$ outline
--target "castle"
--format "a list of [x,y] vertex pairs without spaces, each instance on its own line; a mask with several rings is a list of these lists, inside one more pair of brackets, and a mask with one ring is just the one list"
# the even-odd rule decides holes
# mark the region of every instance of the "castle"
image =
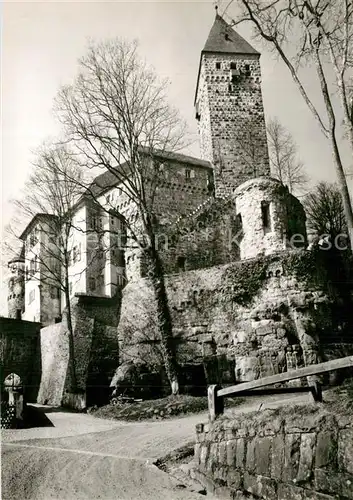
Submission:
[[[277,369],[287,369],[299,350],[308,354],[303,362],[309,362],[309,351],[317,354],[318,339],[314,334],[308,343],[307,316],[296,305],[294,314],[287,312],[299,297],[312,310],[327,306],[328,301],[320,286],[313,288],[290,274],[284,261],[296,252],[295,247],[306,248],[305,212],[300,202],[277,180],[271,177],[261,87],[260,54],[217,14],[200,58],[195,95],[195,114],[198,124],[202,159],[194,158],[177,153],[156,152],[155,156],[164,172],[156,194],[157,215],[167,235],[170,227],[173,243],[160,250],[169,289],[175,335],[183,343],[194,342],[192,350],[179,361],[188,364],[220,356],[232,361],[220,371],[235,373],[238,381],[268,373],[269,363]],[[83,198],[76,208],[74,226],[81,230],[73,230],[69,274],[72,300],[78,344],[85,332],[86,349],[90,334],[93,344],[95,333],[103,329],[117,356],[109,365],[110,376],[120,361],[136,356],[144,357],[143,349],[153,344],[153,340],[144,341],[132,338],[147,329],[146,314],[132,309],[148,296],[144,261],[138,248],[115,248],[114,241],[116,230],[124,224],[116,212],[129,220],[136,216],[133,206],[110,173],[106,172],[96,178],[94,184],[99,205]],[[63,329],[63,299],[55,283],[45,279],[46,266],[55,265],[49,259],[44,269],[41,262],[50,245],[55,217],[38,213],[23,232],[21,238],[24,244],[20,254],[9,263],[12,273],[9,283],[8,306],[9,317],[39,322],[43,325],[41,337],[43,378],[49,380],[55,375],[63,380],[54,400],[60,400],[64,385],[65,368],[53,368],[53,349],[60,349],[58,358],[67,360],[67,350],[60,348],[58,339]],[[261,262],[261,272],[267,281],[254,291],[255,305],[245,301],[236,307],[234,295],[237,282],[229,282],[232,270]],[[96,229],[103,229],[104,239],[101,253],[92,258],[97,246]],[[226,294],[226,312],[210,299]],[[81,374],[86,384],[88,366],[93,361],[86,360]],[[126,335],[129,321],[136,324],[133,334]],[[301,339],[310,347],[305,351]],[[266,352],[266,363],[261,356],[261,352]],[[293,344],[301,347],[286,349]],[[297,334],[287,333],[295,328]]]
[[[158,159],[165,170],[165,178],[159,189],[156,204],[161,219],[175,215],[182,217],[203,213],[216,200],[223,200],[231,195],[235,206],[231,209],[224,203],[224,210],[229,212],[232,224],[241,223],[244,233],[238,258],[243,259],[286,249],[293,233],[305,234],[305,216],[300,204],[270,176],[265,121],[261,89],[260,54],[225,22],[218,14],[200,57],[195,97],[195,111],[199,129],[202,160],[178,154],[161,153]],[[47,277],[55,242],[51,248],[50,238],[55,239],[55,225],[50,223],[56,217],[46,214],[37,214],[30,222],[20,237],[24,244],[20,254],[9,262],[13,275],[9,281],[8,309],[9,317],[21,317],[25,320],[41,322],[44,326],[59,320],[62,307],[59,289]],[[89,241],[96,230],[101,229],[111,236],[120,223],[119,218],[102,212],[86,200],[82,200],[74,214],[70,268],[70,292],[73,297],[76,293],[113,297],[117,287],[123,287],[125,282],[143,275],[143,265],[135,251],[125,250],[126,270],[122,253],[112,254],[113,243],[105,240],[104,262],[93,259]],[[121,193],[115,180],[108,171],[94,181],[101,205],[108,209],[112,207],[126,218],[133,212],[129,199]],[[180,245],[173,252],[174,256],[166,255],[165,267],[170,272],[198,267],[198,259],[194,256],[193,262],[188,262],[187,250]],[[203,246],[202,234],[200,234],[198,245]],[[207,264],[221,263],[222,259],[211,261]],[[254,149],[256,156],[249,154]],[[201,254],[199,263],[203,261]]]

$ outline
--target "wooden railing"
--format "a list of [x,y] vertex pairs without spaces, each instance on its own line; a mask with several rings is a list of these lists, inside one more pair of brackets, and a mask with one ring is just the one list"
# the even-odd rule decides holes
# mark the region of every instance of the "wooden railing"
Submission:
[[217,416],[223,414],[224,410],[224,397],[229,396],[250,396],[300,392],[311,392],[315,401],[322,402],[322,397],[321,384],[315,381],[311,386],[301,387],[292,387],[276,388],[266,387],[275,384],[286,382],[304,377],[320,375],[324,373],[340,369],[353,367],[353,356],[346,357],[304,367],[279,374],[265,377],[249,382],[242,383],[228,387],[222,388],[218,385],[212,385],[208,387],[208,397],[209,417],[210,421],[214,421]]

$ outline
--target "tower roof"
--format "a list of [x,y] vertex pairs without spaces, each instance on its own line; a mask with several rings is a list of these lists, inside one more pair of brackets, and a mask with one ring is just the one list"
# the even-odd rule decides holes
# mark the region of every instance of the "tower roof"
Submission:
[[202,58],[202,54],[207,53],[217,53],[245,55],[248,55],[260,57],[260,53],[257,51],[243,38],[216,12],[216,17],[204,47],[201,53],[198,73],[194,103],[196,102],[199,82]]
[[215,20],[208,37],[202,52],[227,53],[261,55],[252,46],[233,29],[220,15],[216,14]]
[[23,244],[21,247],[11,260],[7,263],[10,264],[16,262],[24,262],[25,260],[25,249]]

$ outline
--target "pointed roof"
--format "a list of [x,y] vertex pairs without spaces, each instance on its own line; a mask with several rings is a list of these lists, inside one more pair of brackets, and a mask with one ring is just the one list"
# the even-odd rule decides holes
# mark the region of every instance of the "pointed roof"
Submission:
[[216,17],[202,52],[228,53],[260,55],[258,51],[257,51],[243,38],[217,13]]
[[8,263],[9,264],[17,262],[24,262],[25,260],[25,248],[23,244],[22,247],[16,252],[14,256]]
[[215,20],[203,49],[201,52],[198,75],[197,80],[194,103],[196,102],[198,88],[201,68],[202,54],[207,53],[221,53],[245,55],[254,55],[260,57],[260,53],[254,49],[251,45],[234,30],[216,11],[216,15]]

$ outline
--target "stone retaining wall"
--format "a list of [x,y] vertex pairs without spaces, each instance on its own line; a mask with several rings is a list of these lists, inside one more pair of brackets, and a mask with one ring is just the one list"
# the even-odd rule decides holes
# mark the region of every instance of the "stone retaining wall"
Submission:
[[195,447],[195,468],[190,471],[192,476],[203,483],[208,489],[225,498],[239,499],[292,500],[347,500],[353,498],[353,414],[335,415],[321,406],[310,405],[305,407],[291,406],[281,410],[269,410],[239,416],[235,419],[222,418],[213,424],[200,424],[196,427],[197,433],[197,443]]
[[[344,317],[339,315],[333,316],[332,311],[338,311],[339,305],[328,292],[325,285],[326,276],[315,255],[304,251],[298,251],[233,263],[227,265],[166,276],[166,284],[173,321],[173,327],[178,361],[182,366],[190,364],[204,366],[207,384],[218,383],[223,384],[247,381],[334,358],[349,355],[353,346],[350,340],[343,340]],[[123,292],[121,317],[118,329],[120,348],[120,363],[134,359],[152,366],[160,361],[153,295],[147,280],[143,279],[128,284]],[[296,268],[304,268],[310,280],[296,274]],[[323,337],[329,341],[330,346],[322,342]]]

